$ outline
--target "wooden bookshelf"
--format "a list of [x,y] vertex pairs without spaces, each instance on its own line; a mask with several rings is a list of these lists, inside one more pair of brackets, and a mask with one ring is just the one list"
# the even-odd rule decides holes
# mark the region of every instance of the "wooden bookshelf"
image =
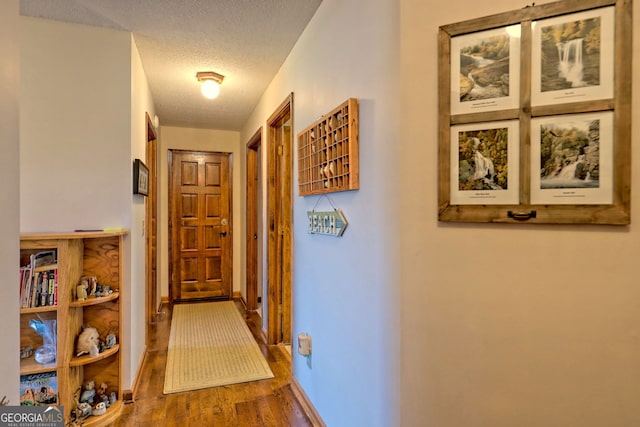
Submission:
[[[33,233],[21,235],[20,256],[22,265],[34,254],[40,251],[57,250],[57,305],[51,306],[20,308],[20,347],[32,346],[34,351],[43,344],[43,338],[28,325],[32,319],[55,320],[57,335],[55,363],[43,364],[36,362],[33,355],[20,361],[20,375],[56,372],[58,392],[58,405],[65,407],[65,422],[69,422],[77,405],[75,394],[89,380],[95,381],[96,387],[104,381],[108,386],[108,393],[115,392],[118,400],[109,407],[105,415],[87,417],[82,424],[86,426],[103,426],[111,423],[122,413],[122,356],[120,340],[122,333],[121,293],[125,284],[123,280],[123,241],[128,231],[123,230],[111,232]],[[108,334],[115,334],[117,342],[113,348],[107,349],[95,356],[87,355],[76,357],[76,340],[82,329],[87,326],[91,326],[97,329],[103,341]],[[113,293],[100,297],[93,297],[80,301],[76,300],[76,288],[82,276],[95,276],[101,285],[109,285]],[[51,269],[51,265],[41,267]]]
[[350,98],[299,133],[297,137],[298,143],[298,181],[299,195],[303,196],[349,190],[359,189],[358,140],[358,99]]

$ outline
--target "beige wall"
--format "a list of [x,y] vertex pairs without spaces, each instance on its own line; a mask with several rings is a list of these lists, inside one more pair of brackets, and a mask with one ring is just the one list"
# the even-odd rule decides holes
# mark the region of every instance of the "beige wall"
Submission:
[[21,159],[21,231],[63,231],[117,227],[130,228],[131,206],[131,58],[131,38],[128,32],[26,17],[21,17],[21,85],[20,89],[21,131],[20,153]]
[[14,286],[19,258],[19,187],[17,183],[19,179],[19,103],[18,96],[19,78],[18,17],[19,6],[17,0],[0,1],[0,77],[0,146],[2,150],[0,157],[0,204],[2,211],[0,225],[0,284],[0,308],[2,323],[0,330],[0,342],[3,348],[0,366],[0,398],[6,395],[11,405],[19,404],[19,391],[17,385],[19,381],[19,336],[16,332],[19,327],[18,287]]
[[244,203],[244,177],[241,173],[241,164],[244,164],[244,159],[241,155],[240,133],[233,131],[215,130],[161,126],[159,149],[159,192],[161,217],[159,222],[160,226],[160,253],[159,278],[161,285],[161,295],[166,298],[169,294],[169,285],[168,268],[169,264],[168,249],[169,242],[168,237],[168,151],[172,149],[181,150],[220,152],[227,152],[232,153],[232,202],[233,224],[233,292],[241,292],[245,295],[245,284],[241,282],[241,277],[244,273],[244,243],[241,236],[244,236],[244,214],[242,210]]
[[[145,214],[145,197],[138,195],[134,195],[130,192],[132,200],[131,205],[131,213],[132,217],[130,234],[131,248],[131,293],[132,309],[126,312],[127,337],[131,337],[129,344],[131,349],[129,359],[124,365],[125,388],[131,386],[144,357],[146,328],[146,314],[144,309],[146,300],[146,266],[145,261],[146,257]],[[155,108],[152,97],[134,38],[131,35],[131,148],[130,161],[131,169],[135,158],[139,158],[146,162],[147,127],[146,113],[153,119],[155,115]]]
[[[420,0],[401,0],[402,61],[399,65],[402,94],[401,138],[397,140],[403,174],[400,180],[400,211],[406,215],[400,225],[401,354],[401,410],[403,426],[473,427],[600,427],[605,426],[628,427],[640,425],[639,387],[640,381],[640,291],[637,268],[640,251],[640,212],[633,202],[631,227],[596,226],[554,226],[446,224],[437,222],[437,30],[442,25],[513,10],[524,5],[508,0],[485,2],[451,0],[439,8]],[[640,100],[638,65],[640,53],[636,47],[634,54],[633,104]],[[640,197],[640,169],[635,165],[632,174],[632,201]],[[633,110],[633,123],[640,123],[640,110]],[[633,20],[636,29],[640,23],[640,16],[636,10]],[[634,127],[632,141],[638,141],[638,127]],[[633,144],[633,160],[638,158],[637,145]],[[634,33],[634,46],[638,46],[638,31]]]

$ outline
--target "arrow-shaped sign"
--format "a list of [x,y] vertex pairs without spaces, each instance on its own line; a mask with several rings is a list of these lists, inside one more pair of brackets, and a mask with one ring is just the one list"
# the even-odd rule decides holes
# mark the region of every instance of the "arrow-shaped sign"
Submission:
[[337,210],[324,212],[308,211],[307,212],[309,222],[308,227],[308,232],[311,234],[320,234],[341,237],[348,225],[346,218],[341,210],[335,209]]

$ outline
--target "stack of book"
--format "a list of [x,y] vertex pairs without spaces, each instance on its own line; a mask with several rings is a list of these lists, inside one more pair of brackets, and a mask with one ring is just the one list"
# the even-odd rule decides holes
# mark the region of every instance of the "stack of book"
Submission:
[[37,252],[31,255],[29,264],[20,268],[20,304],[21,308],[28,308],[48,306],[57,306],[57,292],[58,288],[56,259],[57,261],[57,254],[55,250]]

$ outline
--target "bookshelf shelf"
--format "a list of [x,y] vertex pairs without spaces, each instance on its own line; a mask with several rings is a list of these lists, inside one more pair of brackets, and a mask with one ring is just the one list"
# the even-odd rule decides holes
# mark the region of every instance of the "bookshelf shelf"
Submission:
[[91,297],[85,300],[81,301],[77,300],[70,303],[70,307],[82,307],[100,304],[118,299],[120,295],[119,292],[115,292],[109,296],[103,297]]
[[123,409],[123,404],[121,400],[118,400],[107,409],[106,413],[100,416],[94,416],[90,417],[83,422],[82,426],[84,427],[101,426],[110,425],[115,422],[120,415]]
[[[122,312],[120,304],[120,293],[124,285],[122,264],[123,260],[123,244],[127,230],[104,232],[38,233],[21,234],[20,253],[21,266],[27,266],[30,262],[33,280],[38,278],[37,272],[53,272],[55,280],[54,298],[46,300],[34,295],[36,291],[46,295],[47,291],[43,285],[23,289],[26,297],[20,302],[29,306],[20,308],[20,348],[32,347],[34,351],[43,345],[43,339],[30,325],[34,319],[42,321],[55,321],[56,335],[56,361],[50,364],[40,364],[31,356],[20,361],[21,390],[24,386],[22,380],[27,381],[29,375],[55,373],[53,383],[57,389],[58,399],[57,404],[65,408],[65,420],[70,420],[77,404],[74,395],[88,381],[93,380],[96,384],[107,383],[109,393],[115,392],[118,400],[102,416],[91,416],[83,421],[83,426],[103,426],[111,423],[122,413],[122,356],[120,343],[96,356],[75,356],[77,338],[83,328],[90,326],[97,329],[101,340],[105,340],[107,335],[114,334],[118,342],[122,334]],[[77,286],[81,278],[94,275],[98,284],[110,286],[114,293],[103,297],[93,297],[80,301],[75,300]],[[52,251],[57,255],[57,262],[35,267],[32,260],[40,254]],[[45,305],[53,301],[54,305]]]
[[58,307],[59,306],[56,305],[52,306],[35,307],[27,308],[21,308],[20,311],[21,314],[25,314],[42,313],[46,312],[57,311]]
[[51,264],[47,265],[44,265],[36,267],[35,270],[37,272],[53,270],[57,269],[57,264]]
[[119,352],[119,344],[116,344],[112,349],[108,349],[101,353],[95,356],[88,355],[84,355],[76,357],[73,357],[69,364],[70,367],[82,366],[98,362],[111,356]]
[[39,373],[55,371],[58,368],[56,363],[45,364],[41,364],[35,361],[35,359],[32,355],[31,357],[25,359],[21,359],[20,366],[20,374],[23,375],[35,374]]

